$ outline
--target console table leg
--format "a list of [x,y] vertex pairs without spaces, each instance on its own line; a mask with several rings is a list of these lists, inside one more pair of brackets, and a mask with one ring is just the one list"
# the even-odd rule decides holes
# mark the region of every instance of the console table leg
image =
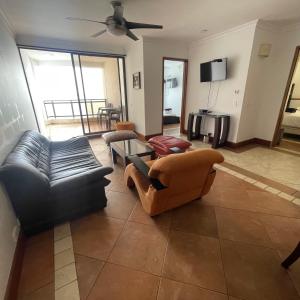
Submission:
[[155,160],[156,158],[157,157],[155,152],[152,152],[150,156],[151,160]]
[[212,148],[218,148],[220,144],[219,141],[220,141],[221,129],[221,118],[215,118],[215,127],[214,136],[212,144]]
[[200,134],[201,128],[202,117],[201,116],[197,116],[196,118],[195,131],[195,138],[198,139],[200,138]]
[[223,146],[226,142],[228,137],[230,124],[230,118],[226,116],[227,117],[222,117],[222,132],[220,140],[220,146]]
[[187,131],[187,136],[188,140],[192,140],[193,138],[193,128],[194,120],[194,116],[193,114],[189,114],[188,122]]

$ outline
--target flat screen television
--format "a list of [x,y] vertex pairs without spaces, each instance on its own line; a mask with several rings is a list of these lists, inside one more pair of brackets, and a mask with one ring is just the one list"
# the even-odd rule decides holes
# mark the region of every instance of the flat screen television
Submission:
[[217,59],[209,62],[203,63],[200,64],[200,82],[208,82],[224,80],[227,78],[227,58],[223,58],[221,59]]

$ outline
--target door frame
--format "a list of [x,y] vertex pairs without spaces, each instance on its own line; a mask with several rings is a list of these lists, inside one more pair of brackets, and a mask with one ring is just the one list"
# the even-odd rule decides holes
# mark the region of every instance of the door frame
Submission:
[[164,70],[165,62],[166,60],[175,61],[180,61],[184,63],[183,74],[183,80],[182,97],[181,106],[180,127],[180,133],[185,133],[185,122],[186,102],[187,88],[188,68],[188,59],[169,57],[163,57],[162,60],[162,111],[161,109],[162,115],[162,133],[163,135],[163,131],[164,123],[163,125],[164,99],[165,95],[164,94],[164,77],[165,73]]
[[279,134],[283,119],[284,113],[284,111],[286,104],[290,88],[297,63],[298,58],[300,54],[300,46],[297,46],[295,50],[294,55],[290,69],[285,89],[284,94],[281,105],[280,110],[277,121],[271,144],[271,147],[275,147],[279,138]]
[[[118,71],[118,81],[120,75],[119,68],[118,59],[122,59],[123,63],[124,88],[126,117],[128,118],[128,108],[127,95],[126,76],[125,55],[121,54],[116,54],[97,52],[82,51],[78,50],[66,49],[46,47],[30,46],[22,44],[17,44],[19,54],[22,65],[25,78],[31,102],[35,116],[36,121],[39,133],[40,132],[40,128],[36,114],[34,103],[30,89],[29,83],[27,79],[25,68],[22,57],[21,52],[22,49],[43,51],[54,52],[58,52],[63,53],[70,54],[72,67],[75,73],[74,55],[78,55],[80,63],[79,67],[81,72],[82,72],[80,56],[89,56],[102,57],[113,58],[117,59]],[[83,118],[81,111],[81,115],[80,120],[81,118],[82,131],[83,135],[90,136],[102,135],[104,133],[109,131],[102,131],[92,132],[86,133],[82,118]],[[74,73],[75,77],[74,78],[76,82],[75,84],[76,86],[77,97],[79,97],[78,90],[76,75]],[[119,91],[121,95],[121,87],[119,83]],[[86,105],[86,100],[84,95],[85,103]],[[87,120],[88,118],[88,111],[87,113]],[[122,99],[121,104],[122,106]],[[80,108],[80,102],[79,105]]]

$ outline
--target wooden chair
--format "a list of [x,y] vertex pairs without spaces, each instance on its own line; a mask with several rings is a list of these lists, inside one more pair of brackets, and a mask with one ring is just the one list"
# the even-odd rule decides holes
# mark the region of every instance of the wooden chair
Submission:
[[292,252],[281,264],[283,267],[287,269],[288,268],[300,257],[300,242],[299,242],[295,249]]
[[[104,120],[106,124],[106,127],[108,127],[108,121],[110,112],[109,111],[104,109],[101,106],[99,109],[98,107],[97,118],[98,123],[102,128],[103,122]],[[105,108],[109,108],[113,107],[112,103],[107,102]]]
[[109,129],[110,131],[111,129],[112,121],[115,121],[116,123],[121,121],[121,117],[122,111],[121,107],[119,106],[116,110],[110,111],[108,119]]

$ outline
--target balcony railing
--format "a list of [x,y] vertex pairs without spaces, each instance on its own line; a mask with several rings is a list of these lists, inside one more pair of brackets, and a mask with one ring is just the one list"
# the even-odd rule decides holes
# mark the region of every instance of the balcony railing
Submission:
[[107,99],[87,99],[86,102],[82,99],[80,101],[80,107],[78,100],[44,100],[43,102],[47,120],[60,118],[71,119],[79,118],[82,114],[83,117],[96,117],[98,112],[98,108],[105,107],[107,103]]

